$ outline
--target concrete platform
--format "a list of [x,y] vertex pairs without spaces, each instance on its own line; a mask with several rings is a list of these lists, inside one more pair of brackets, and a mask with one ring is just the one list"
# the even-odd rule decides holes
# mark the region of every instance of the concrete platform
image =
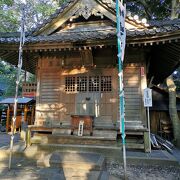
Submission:
[[[0,179],[13,180],[25,179],[28,180],[36,179],[43,180],[58,180],[56,179],[65,180],[115,180],[120,179],[112,175],[107,171],[104,165],[104,159],[102,155],[98,153],[87,153],[77,151],[75,152],[69,150],[63,152],[55,150],[53,154],[43,150],[39,151],[37,146],[32,146],[24,150],[24,147],[21,141],[21,143],[15,145],[14,150],[12,162],[12,170],[8,172],[8,158],[9,152],[7,147],[4,147],[3,150],[0,150],[0,155],[4,158],[0,158]],[[138,167],[143,165],[150,167],[160,165],[161,169],[163,169],[163,166],[170,167],[175,167],[180,168],[178,164],[178,160],[172,155],[165,151],[161,150],[156,150],[151,153],[146,153],[139,151],[127,151],[127,159],[128,173],[132,173],[131,167],[128,167],[132,164]],[[119,153],[119,157],[116,153],[117,158],[113,158],[116,163],[119,158],[119,161],[122,165],[122,152],[120,148]],[[40,165],[42,166],[37,166],[37,159],[42,160],[42,161],[38,163],[45,163]],[[113,151],[108,148],[109,154],[113,154]],[[136,168],[133,173],[137,173]],[[148,173],[148,168],[146,168],[146,172]],[[43,154],[42,158],[39,156]],[[122,171],[122,167],[120,170]],[[105,160],[109,161],[108,159]]]
[[[16,140],[14,147],[12,162],[12,170],[8,172],[9,144],[9,135],[7,135],[7,138],[5,138],[0,149],[0,179],[4,179],[9,180],[13,179],[17,180],[22,179],[31,180],[33,179],[54,180],[58,179],[65,180],[115,180],[120,179],[112,175],[106,170],[104,163],[112,160],[122,164],[122,151],[121,147],[100,146],[84,145],[76,145],[48,144],[44,144],[39,146],[35,145],[26,148],[24,142]],[[175,167],[180,168],[180,150],[174,148],[173,154],[168,153],[167,151],[161,150],[154,150],[150,153],[145,153],[142,151],[132,151],[127,150],[127,164],[129,173],[133,172],[130,166],[132,163],[136,167],[144,165],[150,167],[154,166],[157,167],[158,165],[163,169],[164,165],[167,172],[167,167]],[[146,168],[146,173],[149,173],[148,168]],[[137,172],[135,168],[134,173]],[[134,177],[133,173],[131,177]],[[180,176],[174,176],[178,178]]]
[[[17,156],[22,156],[33,159],[39,159],[41,154],[44,153],[48,154],[56,151],[63,152],[86,152],[97,153],[101,154],[107,159],[115,159],[119,161],[120,162],[122,162],[122,151],[121,147],[101,146],[85,145],[65,144],[67,145],[59,144],[43,144],[38,146],[34,145],[27,148],[26,147],[24,142],[19,140],[19,136],[17,133],[15,136],[14,155]],[[137,163],[158,164],[163,164],[176,165],[180,164],[180,150],[176,149],[174,149],[172,154],[168,153],[167,151],[161,150],[154,150],[150,153],[144,153],[143,151],[127,150],[127,162],[130,163],[134,163],[139,164]],[[2,133],[4,134],[0,134],[0,160],[6,159],[9,155],[9,150],[8,152],[10,138],[9,134]]]
[[66,168],[70,168],[78,170],[78,169],[91,171],[92,170],[97,170],[99,171],[103,169],[105,161],[105,159],[101,154],[84,152],[85,153],[79,152],[54,152],[52,153],[42,153],[42,154],[39,160],[38,158],[37,165],[39,167],[53,167]]

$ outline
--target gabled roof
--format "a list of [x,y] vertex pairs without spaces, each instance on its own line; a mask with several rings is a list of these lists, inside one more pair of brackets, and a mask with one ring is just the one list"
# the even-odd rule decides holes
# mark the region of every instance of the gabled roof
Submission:
[[[53,14],[41,24],[30,32],[31,35],[48,35],[54,33],[52,32],[61,26],[61,25],[73,16],[76,15],[81,15],[87,19],[92,15],[102,15],[108,18],[114,22],[115,24],[116,20],[116,13],[115,9],[116,3],[112,0],[90,0],[92,1],[86,0],[67,0],[59,9],[58,8],[54,14]],[[131,13],[127,13],[126,23],[131,24],[131,27],[141,27],[141,28],[145,27],[145,24],[138,20],[134,20],[131,16]]]
[[[103,26],[105,27],[101,27],[97,28],[91,27],[87,29],[82,28],[82,29],[69,30],[65,31],[61,31],[48,36],[44,35],[39,35],[35,36],[31,35],[26,35],[25,45],[26,44],[33,43],[48,42],[52,43],[53,42],[80,42],[90,40],[99,40],[116,39],[116,28],[111,26]],[[174,40],[177,41],[180,37],[180,19],[174,19],[176,20],[162,21],[154,21],[156,22],[151,21],[149,27],[145,29],[137,30],[127,30],[127,44],[145,44],[156,43]],[[1,33],[0,36],[0,43],[10,43],[8,44],[15,43],[19,43],[19,33]]]

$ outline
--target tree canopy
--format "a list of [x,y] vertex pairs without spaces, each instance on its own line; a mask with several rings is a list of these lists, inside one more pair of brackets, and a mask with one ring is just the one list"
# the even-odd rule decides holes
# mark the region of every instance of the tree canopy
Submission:
[[[31,28],[36,27],[38,23],[40,23],[57,9],[58,5],[59,2],[52,0],[26,0],[26,4],[24,5],[26,24],[26,30],[30,30]],[[23,4],[21,0],[0,0],[0,21],[1,25],[0,28],[0,32],[14,32],[19,30],[21,17],[21,11],[23,7]]]
[[179,8],[180,4],[178,0],[136,0],[134,1],[130,0],[126,0],[127,9],[129,10],[133,13],[135,13],[142,17],[145,17],[150,20],[155,19],[165,19],[169,18],[169,20],[172,16],[172,12],[174,13],[173,16],[176,16],[176,19],[179,15]]
[[[22,2],[25,1],[25,10],[26,26],[26,30],[30,30],[31,28],[35,27],[51,14],[55,12],[55,11],[62,3],[66,1],[67,0],[0,0],[0,32],[11,32],[18,31],[20,26],[20,20],[21,14]],[[172,17],[172,13],[172,12],[176,14],[174,16],[178,17],[180,13],[180,4],[178,0],[125,0],[126,5],[128,10],[135,14],[138,14],[140,17],[150,19],[163,19]]]

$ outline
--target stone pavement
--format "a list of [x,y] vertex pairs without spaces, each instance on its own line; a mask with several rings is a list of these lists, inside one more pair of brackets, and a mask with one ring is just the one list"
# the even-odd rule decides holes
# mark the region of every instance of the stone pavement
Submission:
[[[101,171],[99,170],[91,170],[79,168],[77,164],[77,166],[73,168],[74,167],[62,167],[37,167],[36,163],[37,162],[30,159],[22,157],[14,157],[12,163],[11,170],[9,171],[7,167],[8,165],[8,159],[4,159],[4,160],[0,162],[0,179],[3,180],[17,180],[21,179],[26,180],[34,179],[43,180],[99,180],[106,180],[101,178]],[[112,176],[111,180],[112,179],[117,180],[117,178]],[[110,175],[109,175],[105,177],[110,177]]]
[[[1,131],[0,136],[0,149],[6,146],[9,146],[10,142],[11,135],[6,133],[2,133]],[[14,137],[14,143],[16,143],[20,140],[20,136],[17,132]]]
[[180,166],[180,149],[174,148],[173,150],[173,154],[172,154],[174,157],[179,163]]
[[[122,164],[119,164],[116,160],[107,162],[106,166],[101,170],[96,169],[90,170],[77,167],[80,166],[79,159],[75,158],[77,161],[77,165],[74,161],[74,166],[73,168],[66,166],[63,167],[57,164],[56,166],[47,166],[37,167],[37,159],[28,158],[23,154],[24,150],[24,146],[22,141],[18,142],[19,138],[19,134],[15,135],[15,145],[14,149],[20,151],[18,155],[13,153],[12,166],[10,172],[8,169],[8,148],[10,139],[10,135],[4,134],[0,134],[0,179],[5,180],[20,180],[18,179],[27,180],[31,179],[48,180],[82,180],[97,180],[95,179],[104,180],[112,180],[123,179],[123,168]],[[129,178],[134,180],[138,179],[146,179],[147,175],[152,180],[156,179],[160,179],[165,180],[167,176],[169,180],[180,179],[180,166],[178,166],[178,160],[180,163],[180,152],[178,149],[174,149],[173,154],[167,152],[162,150],[153,150],[152,153],[146,153],[138,151],[127,151],[127,170]],[[90,162],[92,156],[88,155],[87,161]],[[91,161],[97,160],[97,156],[93,156]],[[62,154],[57,158],[64,159],[64,155]],[[74,157],[67,153],[66,158]],[[85,161],[86,156],[79,158],[81,159],[83,157],[83,161]],[[2,156],[4,152],[5,156]],[[55,155],[55,159],[57,159]]]

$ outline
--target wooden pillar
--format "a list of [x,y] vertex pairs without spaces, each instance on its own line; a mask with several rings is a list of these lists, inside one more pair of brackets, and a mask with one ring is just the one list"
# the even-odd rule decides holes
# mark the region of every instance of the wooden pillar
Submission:
[[29,127],[26,132],[26,146],[30,146],[31,144],[31,129]]
[[145,132],[144,133],[144,148],[145,152],[150,152],[150,147],[149,140],[150,136],[149,138],[149,132],[147,131]]
[[26,104],[24,107],[24,123],[25,121],[28,125],[27,119],[27,116],[28,108]]
[[7,113],[6,120],[6,131],[7,133],[9,128],[10,122],[10,105],[8,105]]
[[32,105],[31,116],[31,120],[30,125],[32,125],[34,118],[35,107],[36,106]]

